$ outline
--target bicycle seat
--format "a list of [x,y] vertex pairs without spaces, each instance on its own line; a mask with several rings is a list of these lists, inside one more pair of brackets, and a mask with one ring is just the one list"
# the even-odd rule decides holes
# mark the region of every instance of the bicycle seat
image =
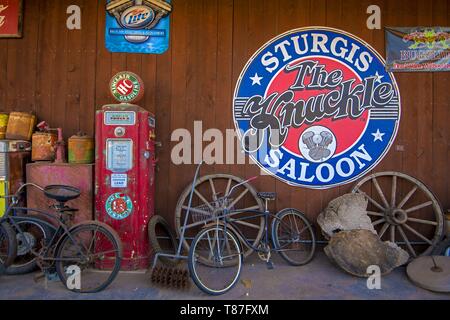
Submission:
[[257,192],[257,196],[262,199],[269,200],[275,200],[276,198],[276,193],[274,192]]
[[49,198],[55,200],[59,202],[66,202],[70,200],[75,199],[79,197],[81,193],[79,189],[71,186],[59,185],[49,185],[44,188],[44,194]]

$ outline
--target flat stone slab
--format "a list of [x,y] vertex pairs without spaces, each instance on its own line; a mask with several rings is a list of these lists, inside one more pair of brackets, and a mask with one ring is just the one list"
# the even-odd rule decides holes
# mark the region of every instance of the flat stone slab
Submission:
[[377,235],[368,230],[359,229],[348,231],[342,231],[333,235],[324,250],[328,257],[337,265],[350,274],[361,277],[367,277],[372,274],[367,272],[368,267],[374,265],[379,267],[382,275],[389,273],[395,268],[404,264],[408,261],[409,255],[406,251],[402,249],[395,244],[390,242],[384,242],[379,239]]
[[415,259],[407,265],[407,274],[410,280],[416,285],[420,287],[431,291],[445,293],[450,293],[450,257],[442,256],[423,256]]

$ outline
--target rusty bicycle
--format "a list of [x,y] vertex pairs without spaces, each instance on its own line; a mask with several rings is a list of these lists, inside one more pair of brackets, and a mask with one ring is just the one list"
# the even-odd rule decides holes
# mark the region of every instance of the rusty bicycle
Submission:
[[[84,293],[91,293],[101,291],[111,284],[119,272],[122,258],[122,244],[118,235],[111,227],[104,223],[96,221],[85,221],[72,226],[71,221],[77,210],[66,205],[67,201],[77,198],[80,194],[80,190],[74,187],[61,185],[49,185],[44,188],[32,183],[26,183],[21,186],[14,195],[4,196],[11,201],[5,214],[0,220],[0,224],[6,223],[14,229],[16,240],[16,257],[5,271],[10,274],[18,274],[32,271],[38,266],[44,274],[56,272],[60,280],[69,290]],[[51,206],[55,214],[43,210],[18,206],[20,193],[28,186],[37,188],[56,203]]]

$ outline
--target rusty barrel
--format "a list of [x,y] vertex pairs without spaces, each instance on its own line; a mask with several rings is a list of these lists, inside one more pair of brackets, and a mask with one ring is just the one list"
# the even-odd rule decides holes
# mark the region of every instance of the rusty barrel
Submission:
[[32,136],[33,131],[36,124],[36,116],[30,113],[20,112],[11,112],[9,116],[7,128],[5,138],[10,139],[25,140],[30,141]]
[[57,135],[55,133],[43,132],[37,132],[32,135],[32,161],[53,161],[55,158],[55,147],[57,139]]
[[85,135],[81,133],[76,134],[78,135],[74,135],[68,139],[68,162],[78,164],[88,164],[93,163],[94,159],[94,141],[92,137]]
[[5,139],[7,127],[9,116],[9,114],[7,113],[0,113],[0,139]]

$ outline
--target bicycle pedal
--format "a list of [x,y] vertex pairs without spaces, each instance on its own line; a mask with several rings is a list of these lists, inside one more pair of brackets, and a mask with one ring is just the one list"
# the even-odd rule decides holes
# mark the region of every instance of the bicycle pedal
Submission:
[[270,260],[266,262],[266,265],[267,269],[271,270],[274,269],[274,265],[272,261],[270,261]]

